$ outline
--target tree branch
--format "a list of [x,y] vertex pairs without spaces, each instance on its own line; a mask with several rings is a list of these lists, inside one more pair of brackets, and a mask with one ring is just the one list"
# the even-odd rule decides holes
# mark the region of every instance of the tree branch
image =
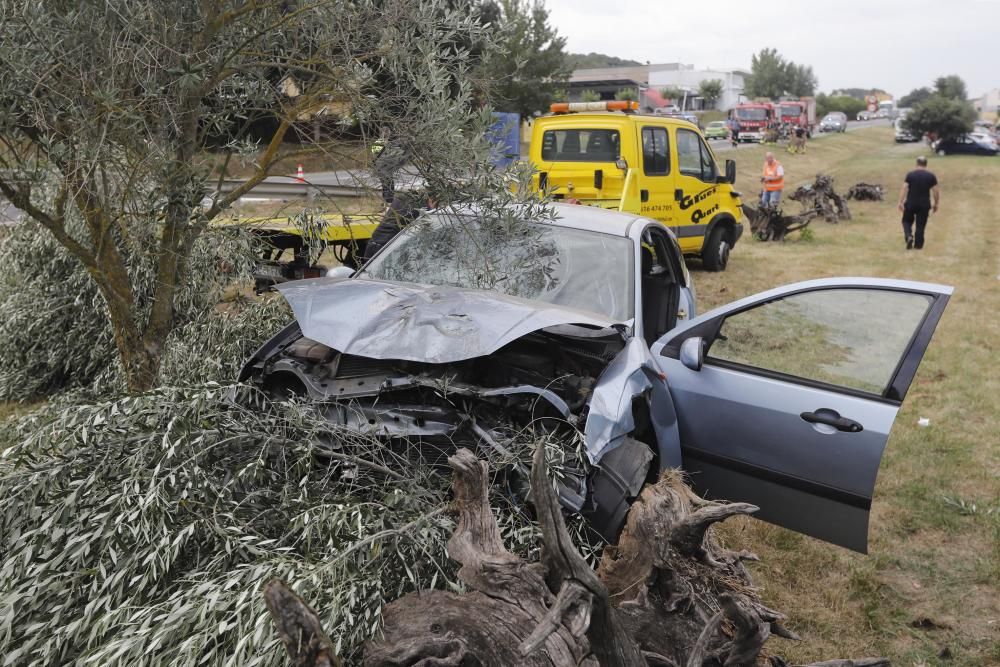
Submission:
[[[0,191],[14,206],[23,211],[52,233],[56,240],[89,269],[94,270],[97,266],[97,262],[93,253],[69,234],[65,227],[65,218],[61,215],[53,216],[33,204],[30,199],[30,192],[23,191],[14,187],[4,179],[0,177]],[[65,190],[60,191],[64,201],[64,194]]]

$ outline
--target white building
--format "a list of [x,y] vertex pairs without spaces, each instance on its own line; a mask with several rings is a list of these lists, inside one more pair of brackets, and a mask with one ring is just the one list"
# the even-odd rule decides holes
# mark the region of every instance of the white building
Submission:
[[744,70],[695,69],[693,65],[677,64],[673,69],[659,69],[650,72],[648,84],[652,88],[674,87],[688,93],[687,108],[697,110],[710,108],[698,93],[700,84],[704,81],[716,79],[722,81],[722,94],[713,107],[722,110],[728,110],[745,100],[744,91],[745,79],[750,74]]
[[573,72],[567,86],[570,101],[579,101],[585,91],[597,94],[600,99],[611,100],[621,90],[641,91],[640,104],[643,108],[655,108],[668,103],[657,93],[661,88],[674,87],[687,93],[682,98],[669,100],[670,104],[682,105],[688,110],[700,110],[709,108],[698,94],[699,85],[703,80],[720,79],[723,83],[722,95],[715,105],[717,109],[727,110],[739,102],[743,93],[744,78],[750,74],[742,70],[695,70],[694,66],[681,63],[665,63],[634,66],[580,69]]
[[1000,88],[995,88],[985,93],[978,101],[976,105],[978,111],[982,114],[986,115],[991,118],[996,118],[1000,109]]

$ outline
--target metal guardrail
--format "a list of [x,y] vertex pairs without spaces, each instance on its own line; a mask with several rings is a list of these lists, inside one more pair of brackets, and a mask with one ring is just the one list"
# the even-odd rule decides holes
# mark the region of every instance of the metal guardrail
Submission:
[[[361,197],[371,194],[372,190],[364,187],[338,184],[316,184],[305,182],[290,181],[286,182],[275,182],[265,181],[254,186],[246,195],[264,198],[285,199],[303,199],[312,200],[318,197]],[[218,189],[221,193],[229,193],[243,185],[244,181],[238,180],[225,180],[220,183],[209,184],[212,190]]]

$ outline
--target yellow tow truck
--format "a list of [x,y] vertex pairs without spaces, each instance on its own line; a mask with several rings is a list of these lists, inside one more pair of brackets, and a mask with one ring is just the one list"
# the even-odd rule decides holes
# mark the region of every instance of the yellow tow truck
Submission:
[[684,255],[701,257],[707,270],[718,271],[726,269],[730,251],[743,233],[740,193],[734,190],[736,162],[726,159],[724,170],[720,170],[714,154],[694,123],[678,118],[638,114],[636,102],[612,101],[587,103],[553,103],[550,114],[534,120],[529,156],[536,170],[532,186],[538,191],[550,192],[558,200],[573,200],[582,204],[623,211],[659,220],[674,231]]
[[337,261],[344,265],[356,268],[367,244],[381,217],[378,213],[365,214],[328,214],[312,216],[307,227],[297,223],[294,216],[283,218],[256,218],[227,221],[221,224],[239,225],[248,229],[260,242],[261,255],[255,270],[255,291],[262,292],[285,281],[324,276],[329,267],[322,263],[324,254],[328,249]]

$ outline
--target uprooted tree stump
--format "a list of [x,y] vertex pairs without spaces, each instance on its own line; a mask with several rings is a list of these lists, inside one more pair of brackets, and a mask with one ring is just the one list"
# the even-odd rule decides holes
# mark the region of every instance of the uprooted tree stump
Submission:
[[762,241],[782,241],[789,234],[807,227],[813,219],[820,214],[814,210],[808,210],[796,215],[785,215],[781,208],[769,207],[757,207],[743,203],[743,211],[750,223],[753,237]]
[[[679,473],[667,471],[657,483],[646,486],[632,508],[618,545],[607,549],[596,573],[582,558],[569,536],[556,495],[548,479],[542,447],[536,453],[531,480],[543,543],[540,563],[529,563],[505,549],[488,501],[487,465],[463,448],[451,457],[458,525],[448,545],[450,557],[461,565],[459,577],[470,591],[463,594],[434,590],[411,593],[384,608],[384,638],[367,646],[364,662],[367,667],[434,667],[476,665],[484,667],[657,666],[691,667],[759,664],[786,665],[780,658],[763,656],[762,649],[770,634],[795,637],[780,624],[784,616],[762,604],[742,561],[757,559],[751,553],[725,550],[713,535],[710,526],[731,516],[752,513],[758,508],[744,503],[722,504],[701,499],[685,485]],[[264,590],[265,599],[291,660],[296,667],[333,666],[339,663],[315,613],[280,581],[271,581]],[[828,667],[889,665],[883,658],[816,663]]]
[[[833,178],[819,173],[812,184],[800,186],[789,195],[787,199],[801,203],[801,211],[796,214],[786,214],[782,209],[774,207],[758,207],[744,203],[743,210],[750,223],[754,237],[763,241],[782,241],[791,233],[806,228],[815,218],[822,218],[828,222],[834,223],[851,218],[846,198],[839,195],[833,188]],[[866,196],[868,191],[864,190]]]
[[815,211],[828,222],[837,223],[842,220],[850,220],[851,216],[846,199],[836,192],[833,185],[834,181],[833,177],[818,173],[812,184],[800,186],[789,196],[790,200],[801,202],[804,211]]
[[863,182],[859,182],[850,188],[846,196],[847,201],[853,199],[859,201],[883,201],[885,194],[883,186],[879,184],[871,184]]

